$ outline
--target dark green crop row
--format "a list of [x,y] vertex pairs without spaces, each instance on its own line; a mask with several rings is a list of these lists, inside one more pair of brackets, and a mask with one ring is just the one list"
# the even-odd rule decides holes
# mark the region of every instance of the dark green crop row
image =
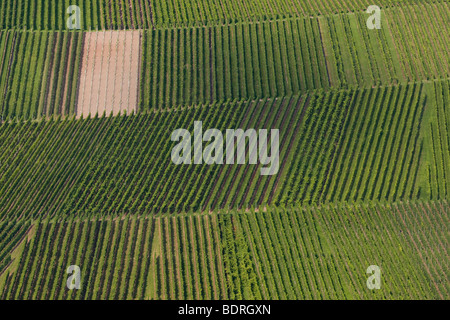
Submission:
[[[219,104],[129,116],[75,120],[56,120],[34,123],[5,123],[0,128],[0,219],[23,217],[97,215],[118,215],[123,213],[182,212],[206,210],[210,208],[242,208],[273,203],[284,206],[295,202],[316,203],[365,199],[394,200],[416,198],[424,190],[434,186],[417,178],[422,159],[423,135],[428,128],[422,125],[423,111],[436,107],[425,93],[424,86],[429,87],[434,84],[413,84],[372,89],[320,92],[284,98]],[[171,159],[171,151],[177,143],[170,141],[173,130],[184,128],[193,133],[193,121],[203,121],[203,129],[218,128],[224,135],[225,129],[279,129],[280,145],[280,170],[273,176],[260,176],[261,164],[249,164],[248,154],[244,165],[175,165]],[[444,152],[445,162],[449,157]]]
[[[344,0],[338,1],[324,0],[320,1],[308,0],[295,1],[291,0],[249,0],[243,1],[205,0],[60,0],[56,1],[52,0],[3,0],[0,5],[0,29],[11,29],[66,30],[67,26],[66,22],[70,15],[66,10],[72,5],[78,6],[81,10],[81,27],[86,30],[93,29],[142,29],[176,27],[214,25],[250,21],[262,21],[295,17],[302,17],[364,11],[374,3],[368,0]],[[416,4],[447,2],[444,0],[380,0],[376,4],[382,8],[394,6],[408,6]]]
[[[23,241],[16,257],[15,266],[0,274],[0,299],[170,299],[411,299],[449,299],[450,289],[447,272],[449,264],[449,237],[450,209],[447,200],[402,202],[387,204],[377,202],[368,204],[356,203],[282,209],[271,207],[241,211],[219,211],[205,215],[142,217],[130,215],[118,220],[105,220],[93,219],[82,221],[69,218],[64,220],[35,222],[30,242]],[[368,291],[366,269],[373,264],[381,268],[381,290]],[[80,266],[81,290],[68,290],[66,286],[68,275],[66,271],[69,265]]]
[[83,34],[75,32],[31,32],[5,31],[0,33],[0,58],[3,62],[0,68],[0,106],[2,120],[18,118],[19,119],[38,119],[55,115],[69,115],[75,113],[75,100],[77,91],[78,77],[81,68],[82,46]]

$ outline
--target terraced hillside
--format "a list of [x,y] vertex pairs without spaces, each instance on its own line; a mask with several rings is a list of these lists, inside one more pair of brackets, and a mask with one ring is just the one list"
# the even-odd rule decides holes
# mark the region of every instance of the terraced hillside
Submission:
[[[249,0],[245,1],[215,0],[74,0],[63,0],[56,3],[50,0],[4,0],[1,5],[0,12],[0,28],[59,30],[66,29],[66,21],[69,16],[66,12],[70,5],[77,5],[81,10],[81,25],[83,29],[143,29],[170,27],[215,25],[243,21],[256,21],[273,20],[292,17],[331,14],[360,11],[365,9],[374,3],[367,0],[342,0],[338,1],[324,0],[317,1],[311,0]],[[379,0],[376,4],[383,8],[395,6],[404,6],[414,4],[447,2],[443,0]]]
[[[200,27],[149,30],[127,33],[123,32],[53,32],[3,31],[0,36],[0,56],[3,62],[0,72],[3,96],[0,100],[3,121],[14,118],[33,119],[55,115],[85,117],[95,115],[140,112],[199,104],[210,104],[236,100],[249,100],[297,95],[316,89],[365,88],[436,79],[450,79],[450,61],[448,53],[449,8],[446,3],[389,8],[383,11],[385,19],[382,30],[369,30],[365,25],[368,14],[361,12],[309,18],[296,18]],[[25,59],[31,63],[25,65],[17,62]]]
[[[204,215],[142,216],[130,216],[120,219],[68,219],[36,222],[33,227],[33,236],[20,244],[17,259],[12,265],[13,272],[0,277],[0,291],[2,299],[259,299],[440,299],[450,296],[448,276],[449,204],[445,201],[354,204],[342,204],[284,209],[269,208],[265,211],[222,211]],[[70,263],[82,265],[83,285],[81,290],[70,291],[65,288],[65,270]],[[384,290],[371,291],[366,288],[366,267],[374,264],[381,266]]]
[[9,30],[0,32],[0,53],[2,64],[0,68],[1,79],[0,88],[0,101],[2,120],[18,118],[23,119],[35,119],[57,115],[69,115],[75,113],[77,103],[76,96],[79,72],[81,64],[83,35],[79,33],[57,32],[50,31],[26,32]]
[[[380,0],[382,29],[368,29],[367,0],[248,0],[141,0],[95,1],[4,0],[0,5],[0,299],[449,299],[450,195],[450,7],[448,1]],[[182,127],[191,133],[190,155],[209,149],[211,158],[219,159],[230,145],[234,153],[245,150],[244,165],[217,161],[213,164],[174,164],[171,154],[177,144],[171,134]],[[202,137],[207,129],[217,129],[224,137],[227,129],[268,130],[268,142],[277,135],[270,129],[278,129],[279,144],[260,145],[262,140],[244,139],[245,148]],[[81,6],[81,30],[67,30],[68,4]],[[366,268],[374,265],[381,268],[381,287],[377,291],[368,289]],[[80,267],[81,288],[72,290],[67,286],[69,265]],[[277,168],[274,175],[260,174],[269,164]],[[266,159],[271,154],[271,162],[253,161],[255,155]],[[200,120],[202,133],[195,133]]]
[[[298,97],[206,106],[141,115],[66,121],[61,120],[22,124],[4,124],[0,129],[0,138],[3,150],[0,171],[0,219],[13,218],[19,213],[28,217],[52,217],[61,212],[68,215],[107,215],[132,212],[142,214],[146,212],[183,212],[232,207],[244,208],[254,206],[275,204],[283,206],[297,202],[307,204],[340,201],[414,199],[426,190],[439,190],[440,186],[431,180],[418,182],[418,174],[428,174],[421,167],[421,157],[425,150],[430,153],[429,145],[424,146],[425,133],[422,127],[424,110],[433,106],[427,104],[424,86],[434,88],[433,84],[414,85],[308,94]],[[174,146],[170,134],[178,128],[185,128],[193,132],[194,121],[202,121],[205,131],[210,128],[224,130],[229,127],[246,129],[280,128],[280,161],[278,174],[273,176],[260,176],[261,165],[175,165],[171,160],[171,150]],[[450,162],[449,153],[441,153],[441,161]],[[448,196],[447,192],[438,192],[443,197]]]
[[77,117],[99,114],[114,115],[119,115],[123,112],[129,114],[137,111],[138,93],[138,78],[140,63],[140,45],[141,37],[139,31],[107,31],[102,32],[89,32],[84,34],[83,62],[80,73],[79,86],[77,101]]
[[[395,8],[384,11],[387,17],[381,30],[368,30],[366,25],[367,14],[359,13],[313,18],[290,19],[199,28],[148,31],[143,38],[143,61],[150,62],[143,65],[140,104],[141,109],[217,101],[284,96],[321,88],[367,87],[403,83],[419,80],[446,79],[450,78],[447,35],[439,32],[449,28],[447,17],[450,11],[442,5],[435,7],[427,5],[423,7]],[[437,19],[432,21],[421,13],[426,7]],[[402,25],[413,25],[415,30],[404,29]]]

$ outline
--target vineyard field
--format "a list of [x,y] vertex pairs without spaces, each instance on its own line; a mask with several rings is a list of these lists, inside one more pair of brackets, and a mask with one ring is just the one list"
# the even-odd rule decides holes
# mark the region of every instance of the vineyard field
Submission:
[[[36,222],[34,235],[20,244],[21,254],[17,256],[16,273],[0,275],[0,291],[2,299],[112,299],[421,299],[437,299],[450,296],[450,289],[447,277],[450,208],[447,201],[409,202],[396,203],[342,204],[284,209],[269,208],[265,211],[246,211],[216,212],[204,215],[152,216],[127,216],[120,219],[81,220],[75,219]],[[61,285],[66,268],[71,264],[80,265],[86,284],[82,290],[71,291]],[[383,284],[389,289],[374,293],[365,286],[365,265],[376,264],[383,268]],[[431,240],[426,234],[436,235]]]
[[[263,21],[287,18],[336,14],[340,13],[364,11],[368,6],[374,4],[368,0],[340,0],[339,2],[328,0],[321,1],[307,0],[294,1],[290,0],[248,0],[244,2],[234,1],[206,0],[92,0],[62,0],[55,3],[51,0],[3,0],[0,9],[0,29],[66,30],[66,21],[72,13],[67,13],[68,6],[75,5],[80,7],[81,27],[86,30],[109,29],[142,29],[214,25],[232,23],[242,21]],[[410,6],[414,4],[423,4],[446,3],[446,0],[380,0],[376,3],[382,8]]]
[[[206,307],[209,300],[450,300],[450,2],[444,0],[300,0],[4,0],[0,1],[0,300],[202,300]],[[152,311],[175,312],[157,301]],[[278,319],[289,308],[272,309]]]
[[84,51],[79,83],[79,89],[77,99],[77,117],[87,117],[91,115],[119,115],[123,112],[129,114],[137,111],[138,79],[140,59],[140,46],[141,36],[139,31],[106,31],[104,32],[89,32],[84,34]]
[[[79,32],[33,32],[5,31],[0,34],[0,56],[3,63],[0,68],[1,76],[0,91],[1,89],[0,102],[3,122],[9,119],[39,119],[45,117],[74,115],[76,106],[77,81],[72,76],[80,71],[83,35]],[[24,59],[27,63],[21,63]]]
[[[386,9],[384,15],[391,17],[383,30],[366,30],[364,12],[313,18],[293,18],[281,20],[241,23],[229,25],[136,31],[56,32],[5,31],[0,34],[0,57],[4,63],[0,71],[2,96],[0,100],[3,121],[20,118],[27,120],[55,116],[84,117],[107,114],[142,112],[185,106],[241,101],[298,95],[318,89],[365,88],[403,84],[420,81],[443,80],[450,78],[447,34],[438,31],[448,27],[444,21],[450,10],[443,4],[410,7],[407,11],[401,7]],[[426,20],[421,14],[424,6],[438,19]],[[415,28],[414,37],[410,37],[411,31],[398,27],[405,24]],[[28,59],[30,64],[16,63]]]
[[[432,187],[427,182],[417,183],[422,152],[424,148],[422,126],[423,110],[428,107],[424,88],[434,84],[415,84],[404,86],[316,93],[277,99],[258,100],[250,102],[209,105],[152,114],[67,121],[57,120],[45,123],[5,124],[0,129],[0,140],[5,151],[1,156],[0,179],[0,219],[13,218],[18,211],[27,217],[52,217],[56,215],[107,215],[131,212],[184,212],[222,208],[241,208],[274,204],[283,206],[299,202],[307,204],[339,201],[412,199],[420,195],[421,190]],[[280,169],[277,176],[259,176],[260,165],[228,165],[176,166],[170,159],[174,143],[170,141],[170,135],[175,129],[185,128],[193,132],[194,121],[202,121],[205,128],[216,128],[223,131],[227,126],[246,129],[280,128]],[[167,141],[157,146],[156,141]]]

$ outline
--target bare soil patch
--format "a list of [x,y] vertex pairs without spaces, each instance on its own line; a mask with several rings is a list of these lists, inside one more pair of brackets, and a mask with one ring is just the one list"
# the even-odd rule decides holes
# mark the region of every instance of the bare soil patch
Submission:
[[111,31],[87,32],[84,48],[84,53],[78,97],[79,104],[77,110],[77,117],[86,117],[90,114],[93,116],[98,113],[101,117],[105,111],[108,117],[111,113],[118,115],[125,111],[129,114],[137,111],[137,107],[140,49],[140,40],[141,34],[139,30],[129,31],[122,31]]

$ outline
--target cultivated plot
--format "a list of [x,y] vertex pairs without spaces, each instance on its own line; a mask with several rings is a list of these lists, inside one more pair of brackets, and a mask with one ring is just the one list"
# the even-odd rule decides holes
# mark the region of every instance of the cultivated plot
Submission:
[[83,61],[80,79],[80,83],[78,95],[78,99],[77,118],[90,116],[97,114],[102,115],[103,113],[117,115],[125,112],[129,114],[136,111],[137,106],[139,67],[140,61],[140,31],[103,31],[101,32],[86,32],[84,42]]

